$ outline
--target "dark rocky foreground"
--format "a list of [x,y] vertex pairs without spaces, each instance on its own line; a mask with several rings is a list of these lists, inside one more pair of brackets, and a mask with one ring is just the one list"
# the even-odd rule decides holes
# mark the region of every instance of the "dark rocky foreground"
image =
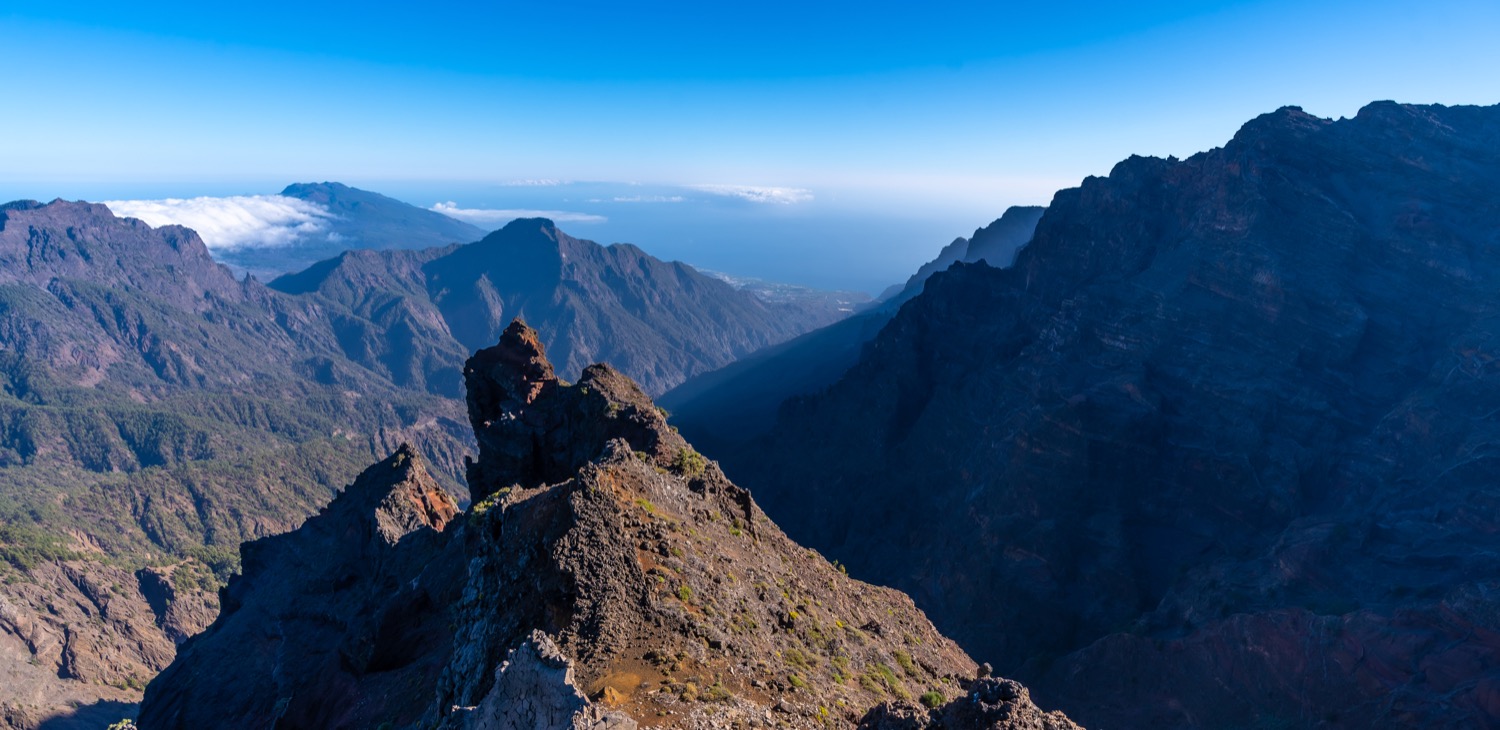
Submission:
[[606,365],[591,366],[572,386],[556,378],[534,331],[516,322],[465,366],[469,408],[480,456],[467,467],[472,508],[463,515],[425,472],[421,457],[405,448],[367,471],[324,511],[294,532],[246,544],[243,574],[229,582],[221,615],[208,630],[184,644],[175,662],[149,685],[139,720],[142,728],[306,728],[427,727],[466,728],[801,727],[1075,729],[1062,715],[1040,712],[1017,683],[996,679],[976,680],[977,666],[900,593],[854,581],[825,559],[787,539],[748,496],[678,436],[638,386]]
[[931,278],[829,391],[788,403],[771,438],[722,455],[726,468],[794,538],[847,563],[851,574],[907,590],[945,633],[1087,725],[1103,727],[1491,727],[1500,720],[1500,273],[1500,109],[1386,104],[1368,105],[1356,118],[1330,121],[1289,108],[1252,120],[1225,147],[1178,161],[1135,157],[1055,198],[1011,270],[961,264]]

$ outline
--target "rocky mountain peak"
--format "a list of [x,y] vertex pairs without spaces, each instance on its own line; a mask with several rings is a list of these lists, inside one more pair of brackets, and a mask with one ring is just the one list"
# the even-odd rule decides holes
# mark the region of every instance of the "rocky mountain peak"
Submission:
[[363,494],[349,495],[360,502],[360,512],[372,516],[376,535],[389,545],[396,545],[407,535],[424,528],[441,532],[458,513],[457,505],[451,496],[431,478],[421,454],[404,442],[384,464],[390,468],[384,479],[355,483],[364,487]]
[[[418,458],[405,449],[371,468],[325,512],[295,532],[244,547],[245,574],[231,584],[221,620],[190,644],[148,690],[141,716],[142,728],[261,727],[274,715],[278,727],[593,728],[853,727],[869,714],[880,727],[928,728],[942,716],[923,707],[965,702],[995,722],[950,727],[1073,728],[1061,715],[1041,713],[1019,691],[968,697],[979,668],[900,593],[859,582],[781,533],[750,497],[674,432],[637,384],[605,365],[589,366],[574,384],[557,378],[535,329],[513,320],[494,346],[476,352],[464,370],[480,455],[467,467],[473,506],[458,520],[421,475]],[[376,526],[394,526],[371,540],[368,505],[376,502]]]
[[546,249],[555,249],[573,239],[558,229],[552,220],[540,217],[522,218],[513,220],[500,229],[489,234],[483,241],[514,247],[524,246]]
[[555,237],[558,231],[553,220],[545,217],[516,218],[505,225],[501,230],[510,232],[527,231],[539,231],[550,237]]
[[1244,144],[1254,145],[1276,143],[1280,140],[1294,139],[1307,133],[1314,132],[1332,123],[1329,119],[1321,118],[1307,113],[1299,106],[1284,106],[1274,111],[1260,115],[1245,123],[1232,139],[1229,145]]
[[468,461],[468,478],[472,499],[479,502],[497,490],[512,486],[532,487],[568,479],[586,463],[598,458],[612,439],[623,439],[632,450],[655,455],[687,445],[668,426],[647,395],[631,380],[603,364],[586,367],[577,384],[569,385],[557,379],[537,332],[517,318],[504,331],[498,344],[475,353],[465,367],[468,407],[479,448],[478,459]]
[[131,286],[183,300],[200,299],[209,294],[230,300],[239,299],[241,287],[228,271],[214,262],[198,233],[180,226],[152,227],[137,219],[116,217],[106,205],[60,199],[44,204],[23,200],[0,207],[0,283],[22,282],[49,288],[59,279],[115,286]]

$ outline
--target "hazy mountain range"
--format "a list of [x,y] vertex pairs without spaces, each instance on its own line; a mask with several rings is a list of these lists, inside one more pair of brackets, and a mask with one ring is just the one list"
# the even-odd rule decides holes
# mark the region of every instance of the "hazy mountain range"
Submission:
[[[0,590],[0,671],[16,679],[0,683],[0,704],[22,721],[36,708],[94,699],[128,701],[173,655],[175,645],[203,627],[216,612],[215,586],[237,568],[239,542],[292,529],[373,460],[408,442],[424,455],[442,485],[460,484],[470,437],[463,418],[461,367],[471,351],[494,341],[507,317],[523,316],[551,326],[551,342],[574,374],[595,357],[607,357],[657,390],[842,315],[827,305],[772,304],[683,265],[660,262],[632,246],[605,247],[569,237],[544,220],[523,221],[470,244],[434,248],[350,251],[268,285],[234,276],[190,229],[117,217],[102,204],[15,202],[0,208],[0,463],[0,566],[9,584]],[[345,217],[369,209],[356,194]]]

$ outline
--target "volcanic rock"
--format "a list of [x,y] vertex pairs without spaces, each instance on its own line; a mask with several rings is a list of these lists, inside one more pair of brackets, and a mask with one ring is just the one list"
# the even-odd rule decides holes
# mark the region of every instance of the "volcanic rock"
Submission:
[[416,510],[416,495],[435,495],[410,453],[375,466],[321,515],[298,531],[245,546],[245,575],[230,582],[221,619],[179,651],[177,661],[148,688],[140,719],[142,728],[259,727],[273,715],[281,727],[600,727],[692,727],[853,725],[877,703],[937,692],[957,696],[971,683],[978,667],[899,593],[854,581],[818,555],[788,540],[749,497],[676,434],[637,384],[604,365],[589,366],[575,385],[556,379],[536,332],[518,322],[505,329],[497,346],[476,353],[464,371],[480,454],[467,469],[474,504],[462,518],[427,520],[396,542],[372,539],[373,526],[395,504],[415,515],[448,515],[446,508]]

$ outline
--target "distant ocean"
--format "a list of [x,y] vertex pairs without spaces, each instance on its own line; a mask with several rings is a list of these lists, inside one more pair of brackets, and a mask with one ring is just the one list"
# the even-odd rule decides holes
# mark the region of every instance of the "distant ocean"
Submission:
[[[966,236],[1000,216],[1009,205],[1028,202],[997,200],[991,209],[915,202],[896,203],[873,201],[832,190],[722,185],[681,186],[625,183],[527,180],[498,183],[423,181],[336,180],[347,184],[451,215],[486,230],[495,230],[514,217],[546,215],[571,235],[605,244],[633,243],[653,256],[731,275],[820,288],[875,293],[904,280],[957,236]],[[322,182],[307,180],[194,183],[92,183],[55,189],[0,189],[0,202],[24,198],[47,200],[57,197],[95,201],[158,201],[206,197],[235,199],[272,197],[291,182]],[[263,225],[287,227],[264,238],[284,242],[298,234],[290,229],[306,217],[295,210],[266,219]],[[256,214],[241,207],[227,213],[235,226],[256,225],[242,218]]]
[[559,227],[575,236],[603,243],[632,242],[654,256],[735,275],[823,288],[876,292],[905,279],[955,237],[968,234],[1002,214],[1007,204],[998,201],[992,212],[968,215],[884,208],[819,190],[725,186],[688,187],[589,182],[525,181],[531,184],[498,185],[388,184],[369,188],[426,208],[441,203],[441,209],[489,231],[509,220],[506,214],[488,216],[474,211],[534,212],[554,218]]

